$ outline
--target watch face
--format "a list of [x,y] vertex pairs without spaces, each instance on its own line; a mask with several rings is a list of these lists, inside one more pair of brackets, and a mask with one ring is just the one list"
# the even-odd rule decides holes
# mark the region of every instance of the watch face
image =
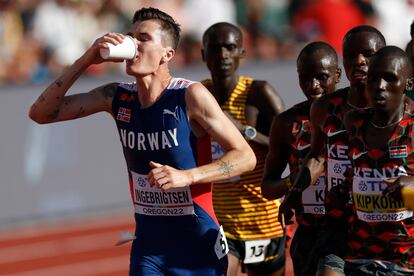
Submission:
[[255,134],[254,130],[250,128],[246,129],[246,134],[245,132],[246,136],[251,137]]
[[256,129],[252,127],[246,127],[245,132],[244,130],[245,137],[249,138],[250,139],[254,139],[256,135]]

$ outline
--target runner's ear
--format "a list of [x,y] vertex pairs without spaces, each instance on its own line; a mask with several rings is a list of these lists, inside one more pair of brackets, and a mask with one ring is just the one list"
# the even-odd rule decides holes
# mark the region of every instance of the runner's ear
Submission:
[[405,92],[407,91],[411,91],[413,87],[414,82],[414,78],[412,77],[411,77],[407,79],[406,84]]
[[244,48],[240,48],[240,53],[239,57],[241,58],[245,58],[246,56],[246,49]]
[[340,82],[341,77],[342,73],[342,69],[338,67],[336,70],[335,75],[336,73],[336,78],[335,82],[338,83]]
[[162,64],[163,63],[167,62],[173,58],[175,54],[175,50],[174,49],[170,47],[166,47],[165,50],[165,51],[161,60]]

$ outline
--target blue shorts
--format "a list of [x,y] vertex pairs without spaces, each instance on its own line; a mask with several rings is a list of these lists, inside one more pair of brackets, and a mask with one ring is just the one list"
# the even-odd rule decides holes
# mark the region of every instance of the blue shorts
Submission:
[[130,267],[130,275],[158,275],[225,275],[227,270],[227,255],[219,259],[214,249],[219,233],[219,228],[216,222],[201,208],[195,204],[195,211],[196,215],[190,215],[174,217],[167,217],[136,215],[136,238],[133,242],[131,250]]

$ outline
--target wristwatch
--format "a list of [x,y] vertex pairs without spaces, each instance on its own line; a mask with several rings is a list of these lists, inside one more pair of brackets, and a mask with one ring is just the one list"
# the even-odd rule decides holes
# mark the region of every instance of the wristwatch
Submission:
[[256,137],[257,133],[256,129],[254,127],[250,126],[247,125],[244,129],[243,132],[242,132],[245,138],[245,139],[249,141],[254,139]]

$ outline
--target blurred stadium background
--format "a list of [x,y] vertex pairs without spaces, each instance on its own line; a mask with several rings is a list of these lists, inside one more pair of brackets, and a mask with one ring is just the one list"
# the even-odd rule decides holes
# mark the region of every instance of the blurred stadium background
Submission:
[[[99,36],[108,32],[126,32],[133,12],[142,6],[155,6],[172,14],[183,26],[183,38],[172,66],[173,75],[199,81],[210,76],[201,60],[200,43],[202,32],[214,22],[225,21],[236,23],[243,28],[248,56],[241,66],[241,74],[269,81],[284,99],[287,108],[304,99],[297,82],[295,63],[297,53],[305,43],[315,40],[322,40],[332,43],[340,53],[340,43],[344,34],[349,28],[358,24],[372,24],[381,30],[389,43],[404,48],[410,39],[410,25],[414,17],[414,1],[404,0],[277,0],[151,0],[0,0],[0,124],[1,128],[0,161],[0,275],[127,275],[129,260],[129,245],[114,246],[123,231],[133,231],[133,210],[131,205],[125,163],[113,121],[107,114],[99,114],[80,120],[49,125],[37,125],[28,119],[27,114],[30,105],[61,70],[76,59]],[[92,67],[74,86],[69,93],[84,92],[104,83],[114,81],[134,81],[123,73],[123,65],[104,64]],[[344,73],[339,87],[347,86]]]

